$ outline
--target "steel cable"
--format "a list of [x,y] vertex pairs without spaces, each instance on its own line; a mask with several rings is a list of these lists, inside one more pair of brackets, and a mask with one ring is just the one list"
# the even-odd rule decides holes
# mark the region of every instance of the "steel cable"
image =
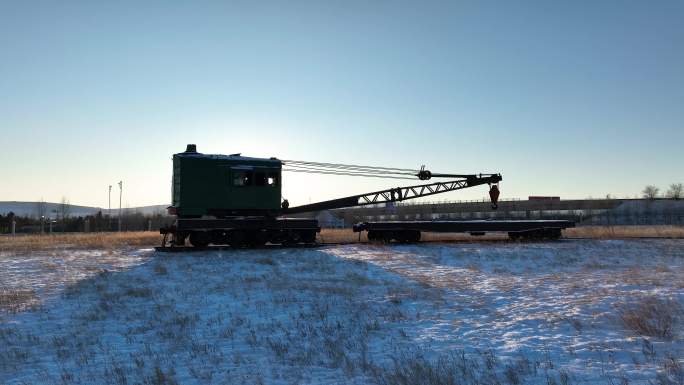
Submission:
[[388,167],[372,166],[368,166],[348,164],[339,164],[331,163],[315,162],[303,161],[287,160],[283,160],[283,164],[296,166],[295,165],[313,167],[341,169],[360,170],[385,171],[393,173],[396,172],[416,174],[419,170],[415,169],[409,169]]
[[384,170],[364,169],[333,168],[317,167],[312,166],[290,165],[284,165],[289,169],[294,169],[310,171],[314,172],[319,171],[333,171],[337,172],[358,173],[366,174],[389,175],[414,176],[416,175],[412,173],[402,172],[393,172]]
[[349,176],[370,177],[375,178],[396,179],[409,180],[413,180],[416,178],[411,178],[399,176],[395,176],[379,174],[369,174],[357,172],[346,172],[343,170],[336,171],[334,170],[311,170],[307,169],[287,168],[283,168],[282,171],[289,172],[309,173],[314,174],[323,174],[334,175]]
[[287,160],[283,160],[284,167],[282,171],[309,173],[354,176],[380,178],[413,180],[419,170],[373,166],[367,166],[348,164],[341,164],[318,162]]

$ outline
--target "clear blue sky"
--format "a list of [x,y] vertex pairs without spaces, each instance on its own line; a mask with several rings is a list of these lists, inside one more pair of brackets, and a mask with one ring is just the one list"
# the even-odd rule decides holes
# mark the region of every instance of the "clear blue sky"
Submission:
[[[400,2],[368,1],[255,2],[149,1],[0,1],[0,200],[58,200],[65,195],[72,203],[107,206],[107,186],[124,179],[124,204],[131,206],[170,202],[171,153],[182,151],[187,143],[196,143],[201,152],[272,156],[288,159],[415,167],[425,164],[435,172],[502,172],[502,197],[550,194],[570,198],[636,195],[647,184],[666,185],[684,180],[684,1],[499,1]],[[294,204],[397,185],[397,181],[286,175],[284,194]],[[486,188],[438,197],[448,199],[470,199],[486,196]]]

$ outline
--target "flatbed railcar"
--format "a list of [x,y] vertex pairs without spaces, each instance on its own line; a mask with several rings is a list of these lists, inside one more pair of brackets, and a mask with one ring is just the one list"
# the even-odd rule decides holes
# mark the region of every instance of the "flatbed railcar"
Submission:
[[353,226],[353,232],[367,232],[368,241],[401,242],[416,242],[420,240],[422,232],[452,233],[469,233],[473,235],[483,235],[487,233],[507,233],[511,239],[556,239],[560,238],[564,229],[574,227],[574,222],[565,220],[465,220],[461,221],[443,220],[436,221],[400,221],[366,222],[359,223]]

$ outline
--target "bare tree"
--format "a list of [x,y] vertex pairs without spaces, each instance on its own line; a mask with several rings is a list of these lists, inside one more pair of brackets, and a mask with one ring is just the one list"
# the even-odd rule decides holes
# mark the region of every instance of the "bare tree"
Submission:
[[684,195],[684,185],[681,183],[677,183],[675,184],[671,184],[666,194],[668,198],[677,199],[681,199]]
[[66,222],[70,214],[71,210],[70,202],[69,201],[66,197],[62,197],[61,202],[59,206],[59,215],[61,219],[63,227],[62,230],[63,233],[66,226]]
[[44,225],[45,217],[47,213],[47,207],[46,203],[42,197],[36,204],[36,211],[37,219],[41,221],[41,233],[45,232],[44,231]]
[[658,197],[659,192],[659,188],[654,185],[648,185],[643,189],[642,194],[643,198],[650,199],[654,199]]

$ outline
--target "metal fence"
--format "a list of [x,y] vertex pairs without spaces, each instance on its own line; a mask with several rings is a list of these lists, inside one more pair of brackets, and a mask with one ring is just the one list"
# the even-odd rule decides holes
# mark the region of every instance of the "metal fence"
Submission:
[[344,224],[347,228],[358,221],[442,220],[498,219],[503,220],[528,219],[563,219],[575,221],[578,226],[587,225],[684,225],[684,200],[660,199],[655,200],[641,199],[609,200],[604,199],[567,201],[562,202],[563,209],[558,209],[559,204],[555,202],[543,203],[517,199],[508,199],[500,202],[515,202],[520,204],[508,205],[509,210],[500,208],[508,206],[501,204],[498,211],[487,209],[487,205],[482,205],[488,200],[404,203],[393,206],[381,206],[338,210],[335,214],[344,219]]

